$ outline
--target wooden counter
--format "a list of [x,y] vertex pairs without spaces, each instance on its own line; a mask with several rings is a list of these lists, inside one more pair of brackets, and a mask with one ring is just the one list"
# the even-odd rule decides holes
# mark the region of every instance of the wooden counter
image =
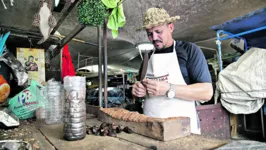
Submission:
[[[20,137],[15,137],[15,139],[27,139],[31,138],[33,140],[32,145],[34,145],[33,149],[41,149],[78,150],[103,150],[101,149],[112,150],[122,149],[131,150],[159,149],[178,149],[182,150],[187,149],[191,150],[202,149],[214,149],[223,145],[229,141],[224,140],[220,140],[212,139],[200,136],[193,135],[168,142],[164,142],[155,140],[136,134],[128,134],[123,132],[119,134],[116,138],[112,137],[107,137],[91,135],[87,135],[85,139],[78,141],[65,141],[63,138],[63,124],[49,125],[44,124],[39,122],[34,122],[29,124],[23,124],[16,130],[26,129],[30,131],[28,134]],[[86,124],[90,126],[96,125],[100,125],[101,123],[98,119],[92,116],[88,116],[87,119]],[[0,133],[2,135],[2,129]]]

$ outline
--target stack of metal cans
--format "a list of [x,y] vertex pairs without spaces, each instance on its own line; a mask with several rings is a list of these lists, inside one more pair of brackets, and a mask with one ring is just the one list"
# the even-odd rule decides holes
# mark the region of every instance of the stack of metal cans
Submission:
[[86,82],[85,77],[80,77],[74,76],[72,77],[68,76],[64,78],[65,99],[64,120],[64,139],[67,140],[71,141],[78,140],[85,138],[86,134],[86,109],[85,100],[86,86]]

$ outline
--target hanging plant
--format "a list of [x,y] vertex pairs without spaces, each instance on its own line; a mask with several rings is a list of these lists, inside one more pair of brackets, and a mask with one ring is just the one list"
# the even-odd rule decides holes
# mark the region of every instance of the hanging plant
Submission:
[[101,0],[83,0],[78,6],[78,10],[79,22],[82,24],[92,26],[98,26],[103,24],[105,19],[108,15],[106,11],[106,7],[105,6],[102,2]]

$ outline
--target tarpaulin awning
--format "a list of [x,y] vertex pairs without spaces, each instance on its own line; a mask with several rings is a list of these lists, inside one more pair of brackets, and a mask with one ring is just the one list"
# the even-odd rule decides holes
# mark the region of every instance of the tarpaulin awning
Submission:
[[[219,25],[218,25],[211,27],[211,30],[218,31],[218,30],[222,30],[235,34],[243,32],[262,27],[266,26],[266,7],[261,9],[260,9],[240,17],[230,20]],[[240,36],[246,39],[247,41],[248,46],[251,47],[266,48],[266,29],[260,31]]]

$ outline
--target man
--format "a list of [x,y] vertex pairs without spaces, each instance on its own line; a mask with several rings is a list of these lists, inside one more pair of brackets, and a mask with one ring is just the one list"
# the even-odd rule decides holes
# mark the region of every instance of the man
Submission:
[[148,62],[147,72],[144,80],[134,84],[132,90],[132,94],[137,97],[145,97],[144,106],[143,110],[145,115],[153,117],[162,118],[181,116],[190,117],[191,133],[200,134],[200,129],[199,122],[195,106],[195,101],[199,100],[202,101],[206,101],[210,100],[213,94],[212,83],[206,60],[200,48],[193,44],[180,41],[175,41],[172,36],[174,30],[174,26],[173,22],[179,18],[179,16],[171,17],[163,8],[149,8],[145,14],[144,18],[143,27],[146,31],[149,39],[154,45],[155,49]]

